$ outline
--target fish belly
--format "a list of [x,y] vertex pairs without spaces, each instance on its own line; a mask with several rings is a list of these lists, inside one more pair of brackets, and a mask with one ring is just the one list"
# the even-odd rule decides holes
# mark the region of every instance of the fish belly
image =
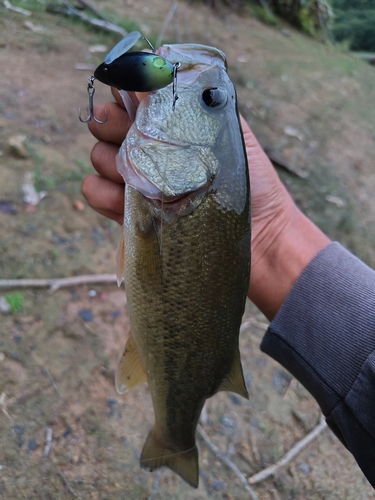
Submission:
[[148,437],[142,452],[141,465],[151,469],[165,465],[175,471],[193,486],[198,486],[198,454],[195,442],[195,433],[201,410],[206,399],[220,390],[231,390],[247,397],[238,349],[239,330],[247,293],[249,276],[250,235],[248,206],[240,216],[237,212],[220,209],[212,196],[208,194],[193,212],[170,223],[161,220],[151,203],[134,189],[127,185],[125,197],[125,217],[124,221],[126,290],[132,334],[148,380],[155,413],[155,424]]

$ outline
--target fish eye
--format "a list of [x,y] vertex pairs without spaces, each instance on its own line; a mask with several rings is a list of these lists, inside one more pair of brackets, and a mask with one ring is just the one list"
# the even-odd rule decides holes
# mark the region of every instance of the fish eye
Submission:
[[212,88],[208,88],[202,91],[202,99],[205,105],[210,108],[214,108],[219,109],[223,107],[227,102],[228,97],[226,92],[222,89],[214,87]]

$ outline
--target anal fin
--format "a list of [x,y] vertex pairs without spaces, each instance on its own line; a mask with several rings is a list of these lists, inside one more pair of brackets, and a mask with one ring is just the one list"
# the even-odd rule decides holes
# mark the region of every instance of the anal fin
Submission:
[[154,430],[151,430],[149,434],[142,450],[140,461],[141,466],[146,469],[153,470],[163,466],[166,466],[176,473],[191,486],[195,488],[198,488],[199,478],[198,451],[196,446],[184,451],[178,452],[173,451],[172,449],[158,440],[155,436]]
[[239,349],[237,347],[232,363],[231,368],[229,372],[223,380],[220,385],[217,391],[228,391],[233,392],[249,400],[249,395],[246,386],[243,374]]
[[147,380],[146,374],[131,332],[130,331],[129,337],[117,368],[115,378],[115,382],[116,390],[121,394],[141,383]]

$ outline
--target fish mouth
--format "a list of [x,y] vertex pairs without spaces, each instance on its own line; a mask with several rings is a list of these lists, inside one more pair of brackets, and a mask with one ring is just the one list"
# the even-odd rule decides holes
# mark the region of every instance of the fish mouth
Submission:
[[[137,191],[146,199],[158,210],[164,210],[174,212],[180,215],[188,215],[198,205],[208,190],[213,181],[209,180],[203,185],[196,189],[170,195],[165,194],[139,171],[129,157],[127,148],[121,148],[117,156],[117,169],[123,178],[125,183]],[[169,142],[167,146],[172,146]],[[160,144],[160,141],[154,141]]]

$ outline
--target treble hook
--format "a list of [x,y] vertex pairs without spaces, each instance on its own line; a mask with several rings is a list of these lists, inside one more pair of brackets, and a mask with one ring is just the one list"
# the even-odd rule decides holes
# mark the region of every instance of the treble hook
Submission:
[[[175,109],[175,105],[177,100],[178,100],[177,89],[177,71],[180,67],[182,63],[176,62],[178,63],[173,64],[173,77],[172,83],[173,101],[172,106],[173,110]],[[141,37],[147,42],[151,49],[153,53],[157,53],[155,49],[149,40],[149,39],[144,36]]]
[[173,110],[175,109],[175,105],[177,100],[178,100],[177,89],[177,71],[180,67],[181,65],[182,64],[178,62],[174,64],[173,65],[173,79],[172,86],[173,98],[173,102],[172,106]]
[[81,110],[79,107],[78,115],[79,119],[82,123],[86,123],[91,121],[93,118],[96,123],[102,124],[106,123],[108,119],[107,113],[106,109],[105,111],[106,117],[104,121],[102,121],[98,119],[94,116],[94,105],[93,100],[95,92],[95,88],[94,83],[95,78],[96,77],[92,76],[88,79],[87,91],[89,98],[89,105],[87,109],[87,115],[86,119],[82,119],[81,114]]
[[141,37],[147,42],[147,43],[150,47],[153,53],[154,53],[155,55],[156,51],[154,47],[151,43],[149,39],[144,36]]

